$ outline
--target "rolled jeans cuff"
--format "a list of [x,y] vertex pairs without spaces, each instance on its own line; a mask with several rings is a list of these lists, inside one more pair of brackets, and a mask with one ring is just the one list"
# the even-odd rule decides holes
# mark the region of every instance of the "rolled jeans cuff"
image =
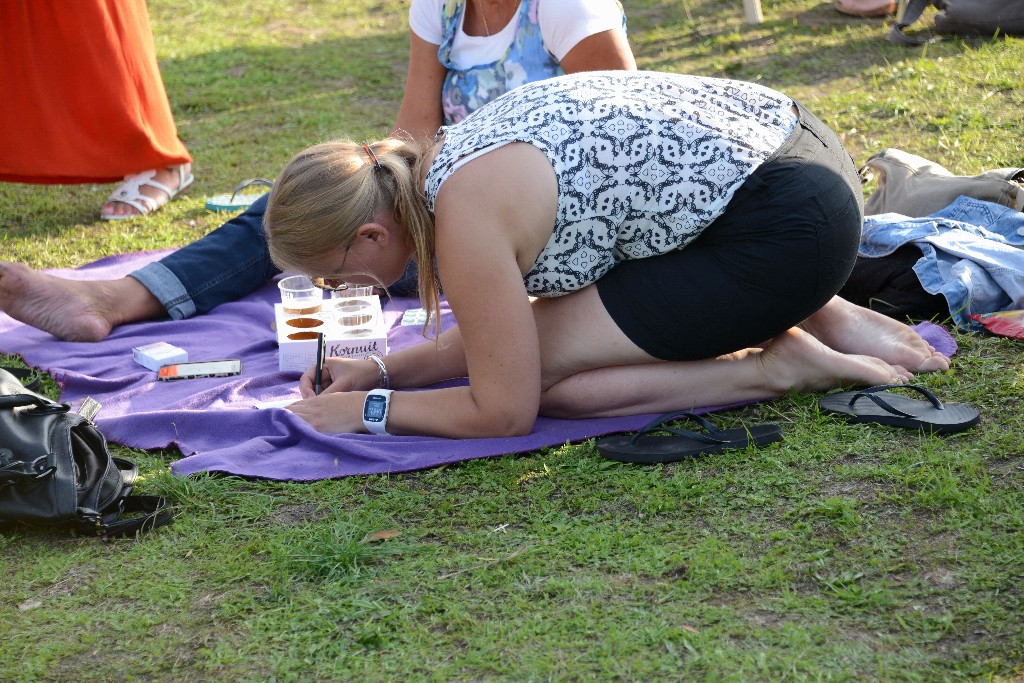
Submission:
[[152,262],[128,275],[138,281],[151,292],[164,307],[170,317],[175,320],[181,320],[194,316],[197,311],[196,305],[183,284],[173,272],[160,262]]

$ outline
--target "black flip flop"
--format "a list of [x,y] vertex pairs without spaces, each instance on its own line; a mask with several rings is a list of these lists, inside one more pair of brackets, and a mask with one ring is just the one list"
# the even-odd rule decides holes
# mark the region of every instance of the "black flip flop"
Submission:
[[[955,433],[969,428],[981,422],[979,412],[971,406],[960,403],[944,403],[924,387],[906,384],[890,384],[877,386],[855,391],[837,393],[826,396],[819,400],[818,404],[822,412],[842,416],[853,424],[872,423],[926,431],[937,434]],[[889,389],[909,389],[924,395],[928,401],[904,397],[887,391]]]
[[[596,441],[596,446],[600,454],[609,459],[624,462],[649,464],[674,462],[693,456],[718,453],[730,449],[743,449],[752,445],[759,446],[782,440],[781,428],[776,424],[759,424],[749,428],[719,429],[703,417],[689,412],[676,412],[661,415],[631,436],[623,435],[601,438]],[[706,434],[666,427],[664,423],[679,419],[693,420],[706,430]],[[650,432],[668,432],[672,436],[650,436]]]

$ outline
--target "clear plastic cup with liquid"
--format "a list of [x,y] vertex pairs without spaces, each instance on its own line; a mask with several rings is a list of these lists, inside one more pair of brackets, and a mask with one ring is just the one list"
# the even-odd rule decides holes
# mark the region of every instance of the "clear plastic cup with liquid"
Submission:
[[323,304],[323,291],[313,285],[309,277],[302,275],[296,275],[283,278],[278,284],[284,313],[291,315],[307,315],[320,312]]
[[344,289],[331,290],[331,299],[341,299],[355,297],[368,297],[373,295],[373,286],[349,286]]

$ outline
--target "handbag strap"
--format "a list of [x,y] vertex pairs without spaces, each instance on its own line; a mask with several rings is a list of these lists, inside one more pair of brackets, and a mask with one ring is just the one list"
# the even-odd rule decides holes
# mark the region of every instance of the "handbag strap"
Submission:
[[58,413],[67,412],[71,409],[69,404],[56,402],[33,394],[14,394],[10,395],[0,395],[0,409],[11,409],[29,406],[33,406],[38,413]]
[[130,512],[143,513],[139,516],[118,520],[108,524],[97,523],[97,534],[107,538],[124,537],[169,524],[173,521],[173,512],[167,505],[164,496],[142,495],[131,495],[121,499],[122,513]]
[[0,490],[6,487],[15,485],[32,480],[41,480],[53,475],[56,471],[55,467],[47,465],[47,456],[43,455],[32,462],[25,462],[13,457],[13,453],[9,448],[0,447]]
[[[24,384],[26,389],[30,391],[37,391],[41,388],[41,384],[39,374],[32,370],[23,368],[7,366],[0,366],[1,369],[5,370]],[[31,382],[26,383],[23,381],[30,378]]]
[[[33,393],[0,394],[0,409],[10,409],[28,406],[34,406],[40,413],[55,413],[66,412],[70,410],[70,405],[57,402]],[[29,369],[5,366],[0,366],[0,368],[21,382],[27,392],[37,392],[40,388],[40,377],[37,373]],[[31,379],[28,383],[23,382],[27,379]]]

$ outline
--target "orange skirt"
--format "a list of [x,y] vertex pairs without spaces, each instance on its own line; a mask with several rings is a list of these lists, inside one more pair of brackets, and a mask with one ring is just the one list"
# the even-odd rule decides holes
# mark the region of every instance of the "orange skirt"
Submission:
[[129,174],[192,161],[178,134],[159,70],[145,0],[3,0],[0,4],[0,132],[0,181],[28,183],[61,184],[118,181]]

